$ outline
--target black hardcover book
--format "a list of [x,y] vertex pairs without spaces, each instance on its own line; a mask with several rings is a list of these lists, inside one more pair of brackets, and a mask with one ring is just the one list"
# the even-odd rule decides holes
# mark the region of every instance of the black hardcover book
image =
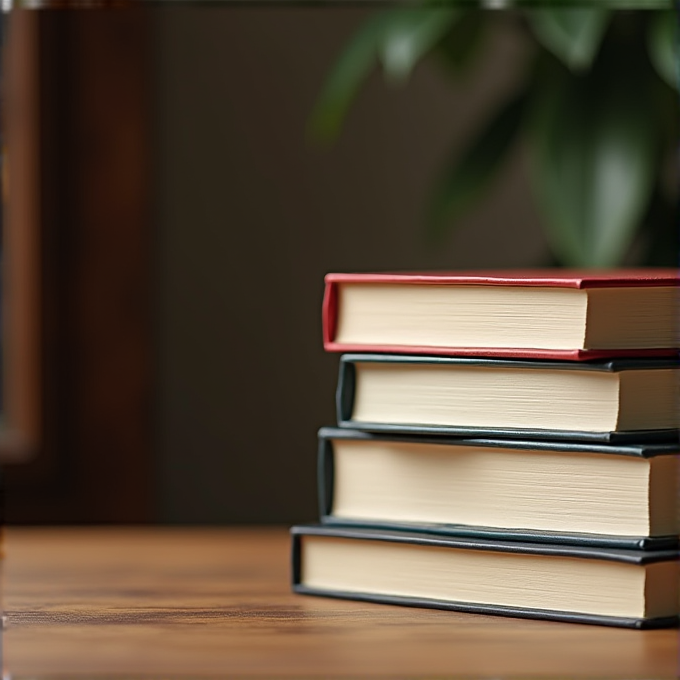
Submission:
[[677,493],[680,467],[679,446],[672,444],[615,445],[572,442],[391,436],[330,427],[319,430],[318,483],[321,522],[328,524],[417,531],[438,535],[648,550],[675,548],[678,544]]
[[411,434],[613,442],[679,441],[678,361],[665,359],[649,360],[634,359],[592,362],[540,361],[372,354],[348,354],[341,357],[338,388],[336,397],[339,426],[368,431]]
[[648,552],[642,551],[456,538],[416,533],[313,525],[292,527],[292,588],[297,593],[400,605],[446,609],[465,612],[638,628],[674,627],[678,625],[678,553],[674,550]]

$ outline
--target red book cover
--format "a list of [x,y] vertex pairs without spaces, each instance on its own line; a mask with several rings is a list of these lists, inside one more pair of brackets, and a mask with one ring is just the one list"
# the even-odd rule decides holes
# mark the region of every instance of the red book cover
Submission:
[[375,345],[349,344],[335,341],[338,317],[338,286],[343,283],[420,285],[549,287],[582,289],[636,287],[680,287],[680,272],[672,268],[632,268],[603,270],[539,269],[531,270],[483,270],[452,272],[374,273],[331,273],[326,275],[322,315],[324,349],[333,352],[378,352],[433,355],[498,357],[581,361],[621,357],[660,357],[677,356],[678,348],[632,349],[556,349],[468,347],[443,347],[387,344]]

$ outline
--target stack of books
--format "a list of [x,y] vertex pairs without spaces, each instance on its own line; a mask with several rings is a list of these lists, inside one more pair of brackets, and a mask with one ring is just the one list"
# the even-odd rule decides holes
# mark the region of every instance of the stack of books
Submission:
[[673,270],[640,270],[585,273],[554,270],[523,273],[388,275],[327,275],[324,307],[325,349],[341,352],[337,405],[338,426],[320,430],[318,469],[321,524],[292,528],[293,588],[299,593],[481,613],[645,628],[677,625],[680,610],[678,546],[679,396],[678,273]]

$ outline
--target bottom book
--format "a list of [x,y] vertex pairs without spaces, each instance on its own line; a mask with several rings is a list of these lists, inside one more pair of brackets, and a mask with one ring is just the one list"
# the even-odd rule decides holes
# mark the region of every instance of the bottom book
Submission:
[[674,550],[646,551],[452,538],[409,532],[309,525],[292,527],[292,552],[293,590],[299,593],[392,604],[508,616],[599,624],[635,628],[673,627],[679,624],[680,605],[678,552]]

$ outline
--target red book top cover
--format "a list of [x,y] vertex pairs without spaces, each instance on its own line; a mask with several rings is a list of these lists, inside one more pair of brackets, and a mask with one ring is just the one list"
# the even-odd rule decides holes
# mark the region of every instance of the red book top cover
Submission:
[[596,288],[661,286],[665,287],[680,286],[680,271],[673,268],[630,268],[626,269],[592,270],[562,269],[481,270],[449,272],[361,273],[330,273],[326,275],[322,315],[324,348],[328,351],[339,352],[360,352],[364,351],[414,354],[437,354],[455,356],[473,356],[576,360],[591,360],[629,356],[677,356],[678,349],[608,350],[576,349],[572,350],[457,347],[453,348],[389,345],[382,346],[335,343],[337,325],[338,303],[337,286],[342,283],[391,283],[417,285],[453,285],[555,287],[583,289]]

